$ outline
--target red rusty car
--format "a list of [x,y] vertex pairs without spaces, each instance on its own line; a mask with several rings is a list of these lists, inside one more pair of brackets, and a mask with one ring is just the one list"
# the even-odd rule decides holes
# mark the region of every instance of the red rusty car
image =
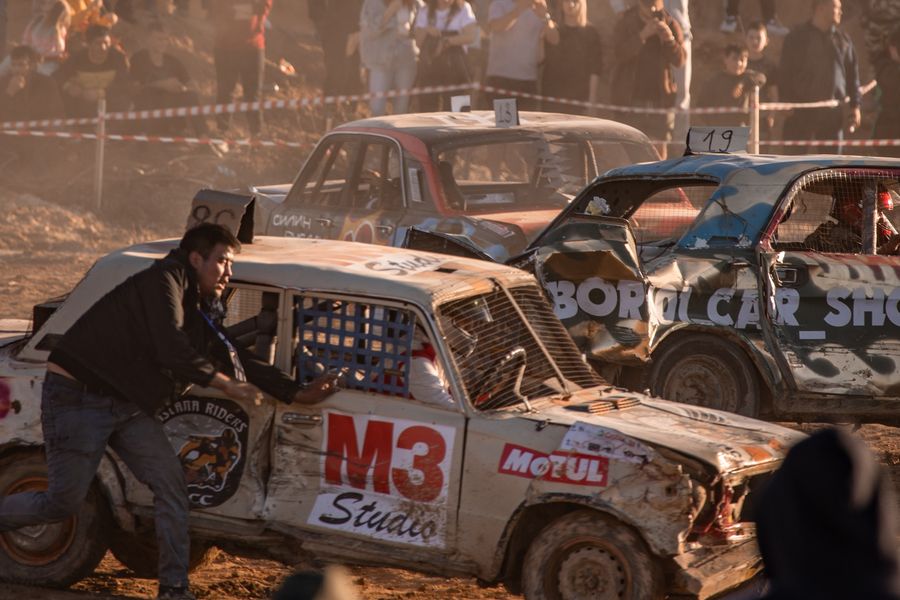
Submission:
[[346,240],[400,246],[409,228],[464,236],[491,259],[502,261],[521,252],[585,185],[608,169],[657,159],[657,153],[643,133],[622,123],[589,117],[535,112],[521,112],[519,126],[496,127],[493,112],[423,113],[359,120],[335,128],[321,139],[291,185],[259,186],[251,188],[257,199],[257,234]]

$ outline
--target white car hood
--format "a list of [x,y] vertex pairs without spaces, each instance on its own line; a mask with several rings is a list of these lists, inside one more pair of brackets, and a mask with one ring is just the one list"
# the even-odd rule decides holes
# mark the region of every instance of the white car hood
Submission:
[[661,446],[702,461],[725,473],[771,462],[781,461],[790,447],[805,437],[802,433],[776,425],[726,412],[652,398],[623,391],[621,396],[640,398],[640,405],[596,415],[589,412],[588,407],[593,401],[606,400],[606,396],[599,398],[590,393],[596,400],[585,401],[585,392],[579,393],[569,402],[542,406],[538,413],[528,417],[536,420],[570,427],[579,422],[614,430],[652,446]]

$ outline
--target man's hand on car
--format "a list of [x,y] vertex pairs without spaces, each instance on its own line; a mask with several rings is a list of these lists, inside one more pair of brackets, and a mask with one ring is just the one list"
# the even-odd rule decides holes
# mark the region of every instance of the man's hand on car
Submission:
[[328,373],[311,381],[304,389],[297,392],[293,398],[293,402],[301,404],[315,404],[323,400],[342,387],[342,381],[343,373]]
[[252,402],[257,406],[261,406],[263,399],[263,394],[261,390],[251,383],[244,382],[240,382],[236,380],[232,380],[224,391],[232,399],[248,402]]
[[263,398],[263,392],[254,385],[246,382],[242,382],[231,378],[221,373],[216,373],[210,384],[210,386],[220,390],[232,399],[248,402],[252,402],[257,406],[261,405]]

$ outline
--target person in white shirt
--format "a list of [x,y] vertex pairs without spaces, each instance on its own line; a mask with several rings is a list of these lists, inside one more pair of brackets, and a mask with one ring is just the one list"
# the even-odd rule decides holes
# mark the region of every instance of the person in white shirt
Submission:
[[[420,50],[418,86],[433,86],[467,84],[472,81],[467,58],[467,47],[479,41],[480,32],[473,9],[466,0],[428,0],[426,9],[420,10],[415,20],[414,33],[417,44]],[[450,97],[464,93],[460,90],[449,92],[423,95],[419,97],[419,111],[450,110]]]
[[456,403],[449,392],[449,387],[436,353],[425,332],[418,325],[415,330],[411,355],[409,381],[409,391],[412,398],[419,401],[443,407],[455,407]]
[[[375,94],[398,90],[407,90],[412,87],[416,77],[418,49],[410,34],[417,13],[423,5],[421,0],[365,0],[360,15],[360,55],[362,63],[368,69],[369,92]],[[394,97],[392,101],[393,114],[407,113],[410,95],[402,94]],[[370,100],[370,108],[373,116],[386,115],[387,97],[375,97]]]

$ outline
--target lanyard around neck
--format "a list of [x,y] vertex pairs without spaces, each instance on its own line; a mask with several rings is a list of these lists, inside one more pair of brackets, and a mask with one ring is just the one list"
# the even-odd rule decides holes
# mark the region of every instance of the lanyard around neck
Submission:
[[246,373],[241,362],[236,348],[231,342],[209,317],[205,312],[198,308],[198,311],[217,336],[225,345],[228,351],[234,370],[234,375],[237,380],[243,382],[247,381]]

